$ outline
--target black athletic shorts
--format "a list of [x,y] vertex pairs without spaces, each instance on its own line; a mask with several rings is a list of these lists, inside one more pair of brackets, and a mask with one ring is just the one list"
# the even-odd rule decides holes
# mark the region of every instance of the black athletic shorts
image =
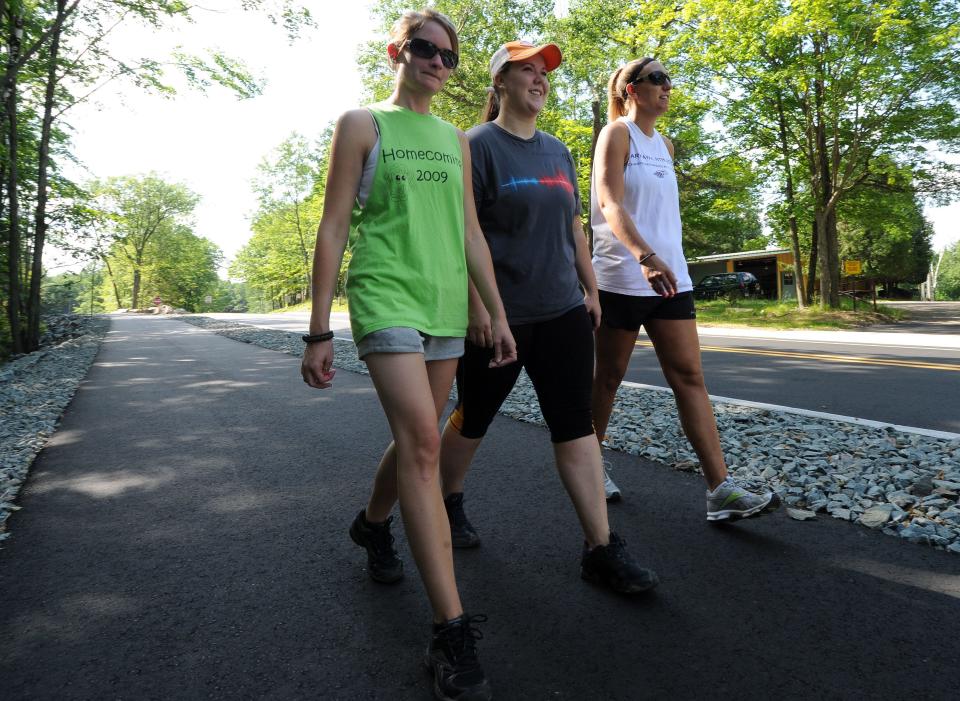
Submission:
[[653,319],[678,320],[695,319],[696,315],[692,291],[684,292],[671,297],[627,295],[599,290],[599,297],[602,314],[602,323],[611,328],[636,331],[648,320]]
[[459,362],[457,372],[458,405],[448,421],[465,438],[482,438],[518,378],[521,368],[525,368],[535,389],[543,416],[551,434],[551,442],[561,443],[593,434],[591,399],[594,363],[594,342],[591,318],[582,304],[559,317],[546,321],[510,326],[518,349],[518,362],[499,368],[488,368],[493,351],[467,341],[465,352]]

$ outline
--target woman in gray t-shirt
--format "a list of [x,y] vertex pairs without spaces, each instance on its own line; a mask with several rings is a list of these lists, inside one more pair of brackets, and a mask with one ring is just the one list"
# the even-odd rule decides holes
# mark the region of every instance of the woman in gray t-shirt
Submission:
[[441,446],[441,477],[454,548],[479,546],[479,537],[463,511],[463,484],[474,455],[489,426],[524,367],[532,381],[553,442],[558,472],[579,517],[585,540],[581,571],[584,578],[630,594],[652,588],[658,581],[655,573],[639,565],[616,534],[610,532],[607,516],[602,462],[590,408],[594,356],[593,333],[601,321],[597,287],[582,225],[576,173],[570,152],[559,140],[538,130],[535,123],[549,93],[548,73],[561,63],[561,51],[553,44],[538,46],[519,41],[506,44],[490,58],[492,85],[483,124],[469,131],[474,192],[479,222],[490,247],[497,283],[517,346],[518,362],[509,367],[491,367],[487,344],[491,325],[475,289],[470,288],[470,317],[466,348],[457,370],[458,404],[443,431]]

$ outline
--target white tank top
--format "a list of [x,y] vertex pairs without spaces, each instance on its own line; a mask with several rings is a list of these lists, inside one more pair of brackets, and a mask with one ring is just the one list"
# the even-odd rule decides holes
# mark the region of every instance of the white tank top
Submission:
[[[632,120],[620,117],[630,131],[630,150],[624,172],[624,197],[622,205],[633,221],[637,230],[661,260],[665,261],[677,277],[677,292],[692,291],[692,285],[682,248],[682,233],[679,206],[679,195],[674,165],[663,138],[655,129],[652,137],[647,136]],[[640,266],[624,245],[615,237],[600,208],[596,190],[596,171],[591,176],[591,222],[594,236],[593,265],[599,289],[615,293],[638,296],[657,296],[644,277]]]

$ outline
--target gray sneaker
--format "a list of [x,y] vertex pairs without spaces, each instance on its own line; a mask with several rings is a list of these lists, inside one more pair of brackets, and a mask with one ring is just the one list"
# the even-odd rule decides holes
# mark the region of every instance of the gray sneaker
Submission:
[[707,521],[735,520],[757,516],[776,509],[780,504],[780,497],[773,491],[762,494],[753,494],[745,489],[728,477],[712,492],[707,490]]
[[610,477],[609,473],[612,469],[612,465],[608,460],[603,460],[603,471],[605,495],[607,502],[619,502],[622,498],[621,491],[614,481]]

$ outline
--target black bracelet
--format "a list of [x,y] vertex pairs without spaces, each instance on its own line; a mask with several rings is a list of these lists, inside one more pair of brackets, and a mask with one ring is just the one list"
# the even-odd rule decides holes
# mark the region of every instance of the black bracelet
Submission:
[[651,252],[638,259],[637,263],[641,265],[650,258],[656,256],[656,252]]
[[314,335],[306,335],[302,336],[302,340],[307,344],[311,343],[328,341],[334,338],[334,331],[328,331],[323,333]]

